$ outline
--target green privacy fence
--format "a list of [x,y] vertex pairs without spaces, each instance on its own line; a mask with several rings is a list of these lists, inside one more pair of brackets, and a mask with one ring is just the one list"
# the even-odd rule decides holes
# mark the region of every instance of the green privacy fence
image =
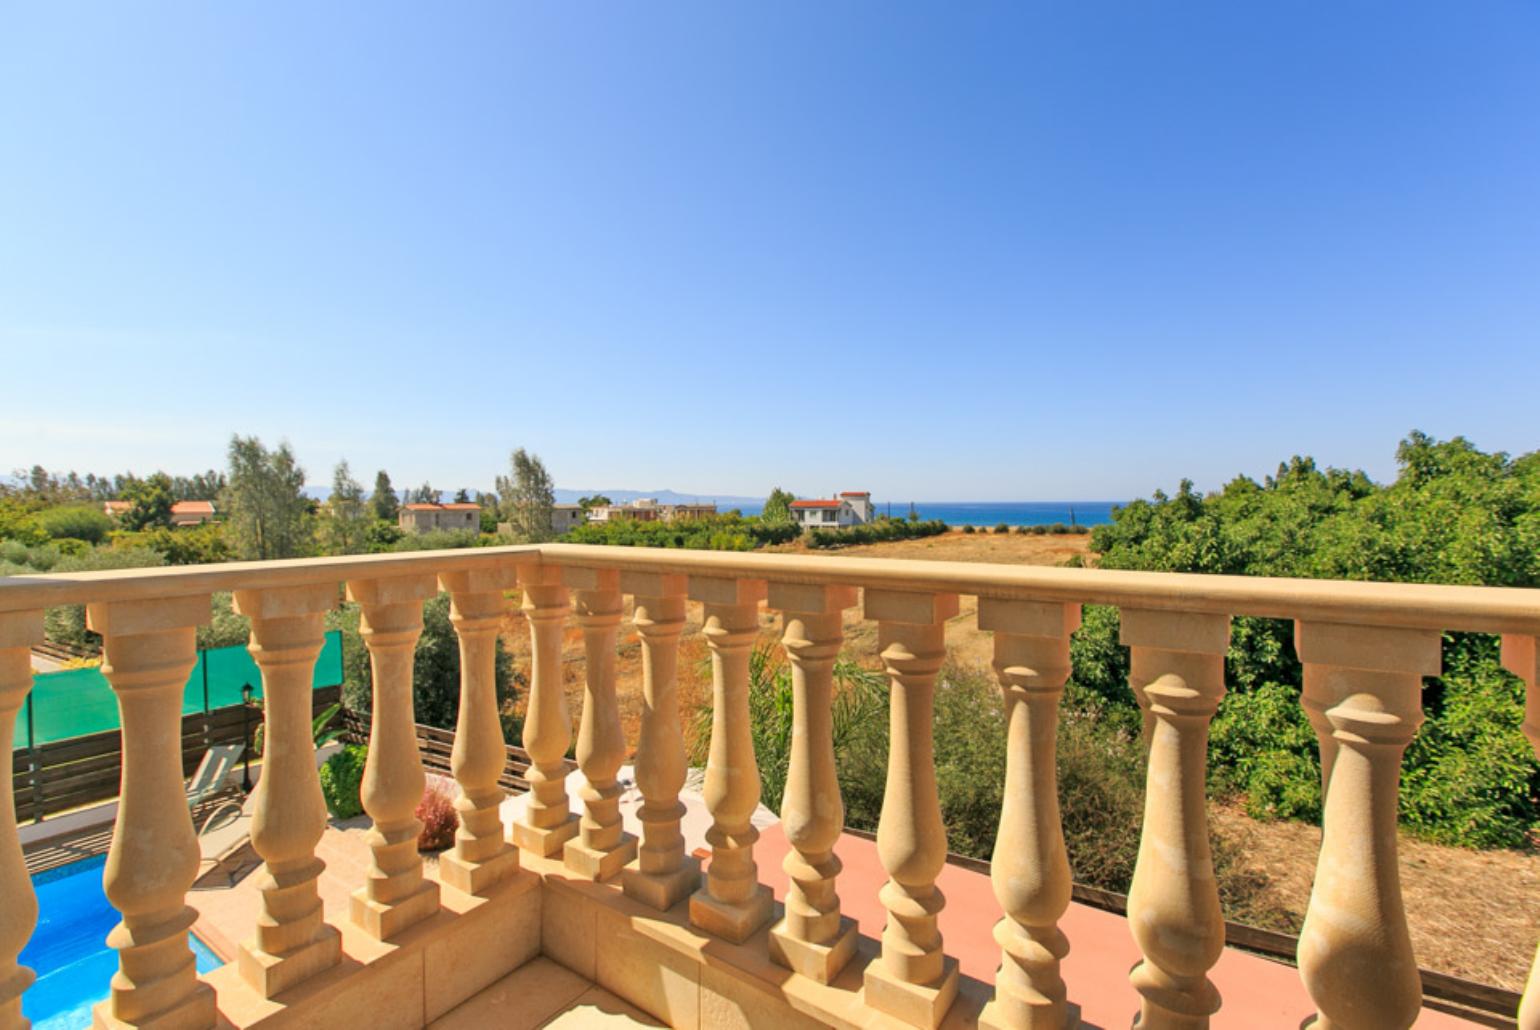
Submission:
[[[97,667],[34,674],[33,685],[13,736],[13,749],[33,747],[61,740],[119,729],[117,702],[106,679]],[[255,697],[262,697],[262,674],[245,646],[235,646],[202,651],[183,689],[183,715],[204,713],[240,704],[243,684],[251,684]],[[341,632],[328,631],[313,674],[313,688],[340,686],[343,679],[343,653]]]

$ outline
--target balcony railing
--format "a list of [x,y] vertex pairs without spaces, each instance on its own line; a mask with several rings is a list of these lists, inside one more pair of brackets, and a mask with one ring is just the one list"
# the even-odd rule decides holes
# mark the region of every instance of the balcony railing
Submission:
[[[1439,672],[1441,633],[1456,630],[1504,634],[1504,662],[1529,685],[1525,732],[1540,750],[1540,591],[1243,578],[930,562],[548,545],[0,579],[0,739],[8,739],[31,682],[28,648],[41,640],[45,607],[84,603],[121,708],[124,755],[120,809],[103,878],[122,921],[107,938],[120,960],[97,1025],[202,1027],[292,1017],[359,1020],[396,996],[370,973],[420,945],[419,999],[384,1022],[427,1023],[540,951],[562,957],[572,904],[591,902],[739,947],[753,939],[786,974],[777,997],[801,1018],[838,1025],[938,1025],[959,996],[959,972],[937,927],[946,842],[932,760],[931,707],[959,594],[978,597],[978,628],[991,631],[1009,725],[1007,781],[993,866],[1001,966],[978,1021],[984,1026],[1064,1026],[1070,1011],[1059,964],[1073,944],[1058,928],[1072,890],[1058,812],[1054,749],[1057,710],[1082,603],[1118,605],[1134,691],[1145,714],[1149,786],[1127,924],[1144,957],[1129,975],[1142,1000],[1141,1027],[1205,1027],[1224,1002],[1209,976],[1225,945],[1204,804],[1207,729],[1220,698],[1232,615],[1293,618],[1304,675],[1303,706],[1320,739],[1325,794],[1324,839],[1298,953],[1299,974],[1324,1027],[1408,1027],[1423,1001],[1398,881],[1396,824],[1400,757],[1420,724],[1420,680]],[[182,793],[179,698],[214,591],[226,590],[251,622],[251,650],[264,675],[267,749],[252,822],[262,912],[231,966],[200,980],[186,941],[199,851]],[[322,642],[323,616],[343,591],[360,606],[374,694],[363,796],[373,859],[340,926],[323,920],[316,849],[327,825],[310,740],[310,671]],[[879,944],[860,941],[837,893],[876,886],[842,883],[834,845],[844,823],[828,711],[845,610],[874,621],[892,692],[890,749],[877,849],[888,878],[878,894],[888,916]],[[425,786],[412,721],[412,658],[426,598],[448,590],[462,654],[461,702],[453,759],[461,827],[435,878],[424,875],[414,808]],[[779,906],[757,874],[753,815],[760,792],[749,727],[749,658],[764,605],[781,614],[794,691],[794,731],[782,813],[790,888]],[[712,820],[704,877],[680,833],[686,757],[674,687],[688,601],[702,603],[713,678],[713,720],[704,795]],[[524,734],[530,792],[522,819],[505,828],[499,814],[504,750],[494,693],[494,640],[516,587],[532,632],[533,664]],[[15,961],[37,918],[9,803],[0,822],[0,1026],[24,1025],[19,1006],[33,975]],[[640,841],[623,830],[616,774],[627,753],[615,696],[616,637],[629,593],[643,652],[643,709],[634,769],[643,800]],[[564,779],[571,724],[561,688],[562,627],[573,616],[583,631],[588,677],[575,755],[584,776],[580,815],[571,814]],[[831,1003],[822,991],[862,960],[861,988]],[[1540,992],[1532,975],[1519,1022],[1540,1026]],[[553,894],[558,872],[563,882],[602,884],[612,890]],[[667,1020],[673,1015],[643,991],[629,999]],[[0,792],[11,798],[10,762]]]

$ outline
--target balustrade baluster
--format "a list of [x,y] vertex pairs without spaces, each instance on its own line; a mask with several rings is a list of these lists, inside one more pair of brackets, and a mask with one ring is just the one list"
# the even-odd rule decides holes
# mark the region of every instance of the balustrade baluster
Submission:
[[571,605],[560,567],[542,565],[527,569],[521,577],[525,598],[522,606],[530,624],[533,655],[529,694],[522,741],[532,763],[526,775],[530,786],[522,816],[511,828],[511,841],[520,848],[542,857],[554,856],[579,830],[578,816],[571,811],[565,784],[567,770],[564,758],[571,739],[571,727],[563,689],[562,666],[563,630]]
[[98,1027],[169,1026],[180,1028],[214,1027],[216,1019],[214,990],[198,980],[188,934],[198,915],[186,902],[186,894],[198,874],[199,849],[185,794],[182,755],[182,698],[184,685],[196,661],[195,627],[210,621],[210,596],[195,596],[89,604],[87,610],[88,627],[105,638],[102,670],[118,699],[122,732],[122,774],[118,812],[103,877],[106,896],[123,918],[107,935],[107,944],[118,952],[119,968],[112,978],[109,998],[93,1008]]
[[[1505,667],[1523,680],[1526,686],[1526,702],[1523,730],[1537,757],[1540,757],[1540,643],[1534,636],[1520,635],[1505,635],[1502,640],[1502,662]],[[1517,1015],[1519,1030],[1540,1030],[1540,948],[1536,954]]]
[[[13,760],[9,756],[0,765],[0,910],[6,914],[0,921],[0,1026],[24,1030],[31,1025],[21,1014],[21,997],[36,977],[33,971],[16,961],[34,929],[39,911],[18,838],[13,790]],[[30,647],[44,641],[42,611],[35,610],[0,613],[0,741],[13,741],[17,714],[32,687]]]
[[1298,955],[1301,976],[1318,1009],[1317,1030],[1410,1027],[1421,1008],[1421,987],[1400,891],[1397,849],[1398,794],[1401,756],[1422,721],[1421,678],[1437,674],[1441,666],[1441,633],[1430,630],[1347,625],[1299,620],[1296,624],[1295,646],[1304,668],[1304,697],[1320,706],[1336,748],[1324,802],[1322,843],[1311,898],[1300,937]]
[[1005,914],[993,931],[1002,953],[994,997],[980,1016],[980,1027],[1002,1030],[1019,1027],[1046,1030],[1077,1024],[1078,1008],[1068,1004],[1059,965],[1071,947],[1058,925],[1071,900],[1071,877],[1060,816],[1055,761],[1058,704],[1070,670],[1069,637],[1080,624],[1079,605],[980,597],[978,628],[994,632],[994,668],[1004,696],[1007,725],[1007,767],[1000,825],[990,869],[995,894]]
[[367,838],[373,855],[365,885],[350,896],[350,916],[353,923],[375,938],[384,941],[439,910],[439,885],[425,877],[417,843],[423,825],[415,813],[427,784],[416,740],[413,699],[413,664],[415,647],[423,627],[422,603],[437,593],[436,577],[429,573],[348,582],[348,595],[361,606],[360,633],[371,658],[372,700],[370,739],[361,792],[362,803],[373,824]]
[[440,585],[451,594],[451,621],[458,638],[461,677],[460,701],[450,765],[459,789],[455,807],[460,819],[453,850],[439,859],[440,882],[470,894],[482,894],[519,868],[519,852],[506,842],[499,809],[505,795],[498,781],[508,761],[496,693],[496,649],[499,631],[509,605],[503,593],[517,584],[516,566],[451,572],[440,576]]
[[880,958],[868,964],[863,975],[866,1004],[914,1026],[936,1027],[958,994],[958,964],[945,954],[936,919],[946,902],[934,882],[944,864],[947,845],[935,777],[932,724],[935,684],[945,659],[944,622],[958,613],[957,595],[866,589],[863,615],[879,622],[879,649],[891,683],[889,760],[877,839],[878,856],[890,878],[878,894],[888,914]]
[[773,912],[771,889],[759,882],[752,849],[760,834],[750,821],[760,799],[761,789],[751,733],[748,690],[750,654],[758,631],[758,604],[767,595],[764,581],[690,577],[690,598],[705,603],[705,636],[712,655],[713,679],[712,731],[703,794],[713,822],[705,837],[713,849],[703,888],[690,897],[690,916],[693,925],[739,944],[767,922]]
[[858,938],[854,919],[842,918],[835,880],[842,866],[833,849],[844,825],[844,808],[837,778],[832,730],[833,669],[843,640],[843,610],[859,603],[855,588],[836,586],[806,586],[776,583],[769,586],[769,606],[784,612],[783,644],[792,667],[793,721],[789,762],[781,812],[783,829],[791,846],[782,864],[789,878],[784,917],[769,933],[770,955],[784,966],[824,984],[833,980],[853,956]]
[[1130,647],[1130,679],[1145,706],[1149,758],[1143,827],[1134,877],[1128,899],[1128,924],[1145,957],[1129,977],[1142,996],[1140,1028],[1203,1028],[1222,1001],[1207,974],[1224,950],[1224,926],[1210,848],[1206,810],[1206,754],[1209,723],[1225,690],[1223,664],[1229,641],[1228,616],[1174,611],[1123,609],[1120,642]]
[[677,697],[678,646],[685,623],[687,585],[684,577],[650,573],[622,573],[621,588],[634,595],[634,619],[641,641],[643,673],[643,709],[635,763],[636,779],[644,801],[639,813],[642,837],[636,859],[623,872],[624,893],[659,910],[667,910],[694,892],[700,884],[700,860],[685,854],[685,842],[680,827],[686,808],[678,797],[686,777],[686,760]]
[[264,864],[255,881],[263,902],[254,937],[241,943],[237,961],[243,980],[267,999],[340,961],[340,933],[325,922],[317,881],[326,864],[314,852],[325,830],[327,817],[316,766],[312,728],[312,687],[315,663],[324,642],[324,613],[337,603],[337,584],[318,584],[234,593],[235,611],[251,618],[251,653],[262,674],[265,726],[262,774],[256,787],[251,841]]
[[585,781],[580,793],[584,806],[578,837],[564,844],[564,867],[587,879],[606,880],[614,876],[636,855],[636,836],[624,832],[619,806],[622,790],[615,777],[625,755],[625,744],[616,697],[616,645],[623,604],[618,572],[611,570],[568,569],[565,573],[571,585],[580,587],[576,594],[576,615],[584,636],[586,666],[584,705],[580,724],[576,756]]

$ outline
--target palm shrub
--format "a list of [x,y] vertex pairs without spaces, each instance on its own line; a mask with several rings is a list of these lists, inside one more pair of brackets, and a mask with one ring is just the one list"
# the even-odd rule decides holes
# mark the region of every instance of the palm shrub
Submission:
[[[794,696],[791,667],[778,645],[765,643],[756,646],[750,654],[749,704],[755,756],[761,776],[761,800],[767,807],[778,811],[783,798],[791,748]],[[885,725],[886,681],[882,674],[864,669],[843,657],[835,662],[832,704],[832,733],[837,756],[857,743],[856,737],[870,733],[873,725]],[[691,763],[703,767],[708,759],[713,708],[708,702],[697,709],[694,716],[696,721]]]

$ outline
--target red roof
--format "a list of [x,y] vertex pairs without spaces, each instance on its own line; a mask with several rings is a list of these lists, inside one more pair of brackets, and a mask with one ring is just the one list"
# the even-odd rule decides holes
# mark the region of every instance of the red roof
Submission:
[[441,506],[435,503],[409,503],[402,506],[405,510],[438,510]]
[[864,491],[848,491],[839,493],[839,497],[869,497],[871,492]]
[[402,506],[405,510],[422,511],[449,510],[480,510],[480,504],[463,502],[455,503],[424,503],[414,502]]
[[173,504],[171,510],[173,514],[213,514],[215,509],[211,501],[181,501]]
[[836,500],[793,500],[789,506],[793,508],[839,508],[843,502]]
[[480,505],[476,503],[465,502],[453,502],[440,505],[444,510],[480,510]]

